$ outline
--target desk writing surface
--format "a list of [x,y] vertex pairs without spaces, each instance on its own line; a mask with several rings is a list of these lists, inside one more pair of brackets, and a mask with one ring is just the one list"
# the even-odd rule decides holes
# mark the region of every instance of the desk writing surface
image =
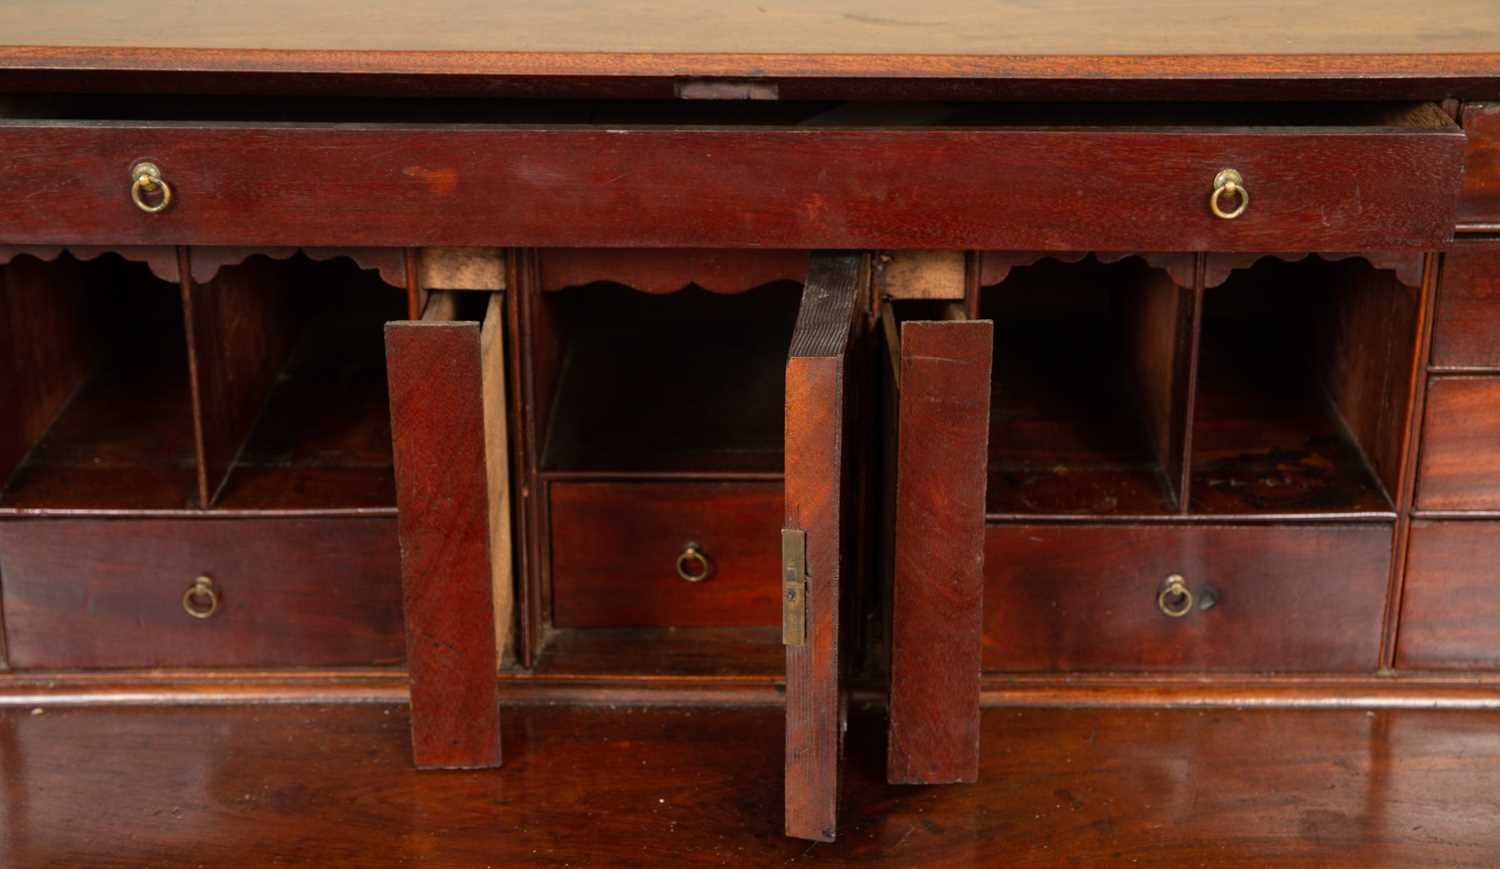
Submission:
[[1308,70],[1317,74],[1396,74],[1491,75],[1500,69],[1500,0],[1284,0],[860,0],[547,0],[426,0],[419,2],[336,0],[50,0],[44,3],[0,2],[0,68],[106,68],[412,72],[457,71],[525,75],[888,75],[907,68],[914,75],[1001,76],[1037,73],[1039,59],[1090,58],[1095,63],[1063,65],[1062,74],[1104,77],[1136,70],[1145,58],[1158,75],[1224,68],[1206,58],[1235,58],[1264,72]]

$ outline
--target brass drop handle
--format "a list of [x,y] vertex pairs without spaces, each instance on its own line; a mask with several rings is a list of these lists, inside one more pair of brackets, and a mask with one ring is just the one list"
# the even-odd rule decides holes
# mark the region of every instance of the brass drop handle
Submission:
[[1178,574],[1174,574],[1167,577],[1164,581],[1157,596],[1157,605],[1163,614],[1172,618],[1180,618],[1187,615],[1192,609],[1194,599],[1182,576]]
[[[131,199],[137,207],[144,212],[154,214],[166,210],[171,204],[173,197],[172,188],[162,175],[159,169],[154,163],[143,161],[135,164],[131,170],[133,181],[130,191]],[[154,204],[147,199],[155,199]]]
[[685,581],[696,583],[701,582],[709,578],[713,571],[713,563],[696,542],[689,542],[677,558],[675,565],[678,576]]
[[221,605],[219,593],[213,581],[209,576],[204,575],[196,578],[183,595],[181,600],[184,611],[190,616],[197,619],[208,619],[216,613]]
[[[1227,220],[1233,220],[1244,214],[1250,202],[1250,195],[1241,174],[1236,169],[1229,168],[1219,171],[1214,179],[1209,201],[1210,207],[1216,217]],[[1231,206],[1227,211],[1224,206],[1226,202]]]

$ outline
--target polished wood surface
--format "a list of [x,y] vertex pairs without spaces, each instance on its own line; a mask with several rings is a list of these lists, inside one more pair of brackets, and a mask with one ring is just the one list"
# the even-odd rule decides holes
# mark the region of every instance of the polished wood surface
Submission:
[[1472,376],[1444,376],[1431,379],[1428,390],[1415,505],[1422,510],[1469,510],[1500,509],[1500,379]]
[[786,646],[785,831],[788,836],[830,842],[836,837],[847,688],[844,679],[852,649],[850,610],[858,578],[850,558],[857,513],[845,490],[858,441],[852,434],[849,403],[858,355],[854,338],[869,282],[869,263],[866,255],[818,252],[812,258],[786,365],[784,528],[805,532],[805,616],[801,642]]
[[1495,669],[1500,663],[1500,594],[1494,581],[1495,566],[1500,558],[1500,525],[1485,521],[1419,522],[1413,522],[1396,658],[1398,668],[1418,670],[1460,670]]
[[782,839],[779,826],[780,710],[619,709],[531,706],[505,709],[506,770],[423,775],[406,764],[406,712],[400,705],[362,705],[127,709],[10,708],[0,713],[0,862],[17,866],[259,865],[280,862],[330,866],[423,862],[434,866],[531,865],[992,865],[998,856],[1017,867],[1082,864],[1356,867],[1399,865],[1491,866],[1500,841],[1491,806],[1500,781],[1500,730],[1495,712],[1399,710],[997,710],[985,712],[979,784],[952,788],[908,788],[883,783],[879,715],[859,714],[851,719],[845,834],[833,845]]
[[[14,205],[5,230],[7,243],[383,246],[455,246],[1109,250],[1429,250],[1451,238],[1466,139],[1434,105],[1395,116],[1299,115],[1288,125],[1274,113],[1120,118],[1112,127],[1047,111],[1009,127],[971,118],[960,128],[873,126],[717,126],[734,120],[717,111],[695,125],[513,127],[486,125],[382,124],[232,124],[19,120],[0,123],[0,143],[9,171],[0,176],[0,197]],[[150,154],[177,192],[170,210],[146,216],[130,202],[128,166]],[[1238,221],[1218,220],[1207,206],[1216,173],[1231,164],[1242,173],[1255,202]],[[1095,201],[1096,189],[1130,208],[1129,219]],[[263,179],[272,177],[282,195],[266,196]],[[1078,189],[1076,177],[1091,178],[1089,192]]]
[[[1354,525],[1269,526],[1197,525],[998,525],[987,528],[983,666],[989,671],[1138,671],[1171,672],[1239,671],[1374,672],[1377,668],[1392,540],[1389,522]],[[1171,618],[1160,610],[1157,600],[1166,578],[1180,574],[1193,597],[1190,612]]]
[[[780,483],[733,482],[557,483],[549,485],[552,531],[553,622],[557,627],[680,626],[770,626],[780,624],[780,586],[772,580],[780,570],[779,530],[784,507]],[[691,582],[679,576],[677,561],[692,543],[711,566],[704,568],[689,560],[685,568],[694,573],[707,570],[701,581]]]
[[1460,119],[1468,139],[1462,197],[1459,206],[1458,219],[1460,223],[1493,229],[1500,226],[1500,102],[1477,102],[1464,104]]
[[[205,519],[118,521],[101,519],[0,521],[0,572],[4,576],[3,607],[11,666],[35,669],[177,667],[323,667],[398,664],[402,658],[399,562],[395,524],[391,518]],[[212,579],[220,599],[218,611],[204,620],[185,613],[183,595],[203,574]]]
[[421,321],[389,323],[385,330],[401,544],[402,598],[412,699],[412,747],[415,764],[429,768],[482,768],[501,764],[495,673],[499,667],[493,573],[484,399],[483,328],[498,326],[464,319],[458,293],[432,293]]
[[1444,254],[1440,281],[1430,365],[1433,369],[1470,368],[1500,369],[1500,241],[1464,239],[1457,242]]
[[990,371],[994,339],[993,322],[952,320],[906,322],[899,335],[899,401],[895,472],[893,592],[891,618],[889,781],[910,784],[972,782],[978,773],[980,640],[984,582],[984,522],[989,430]]

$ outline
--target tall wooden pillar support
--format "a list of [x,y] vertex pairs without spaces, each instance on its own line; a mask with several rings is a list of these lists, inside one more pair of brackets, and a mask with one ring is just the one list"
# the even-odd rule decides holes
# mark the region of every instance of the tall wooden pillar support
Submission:
[[848,624],[848,542],[856,511],[846,485],[850,477],[853,437],[847,432],[849,368],[861,301],[868,285],[868,261],[864,255],[818,253],[812,259],[791,346],[786,375],[785,426],[785,522],[783,534],[783,593],[786,681],[785,831],[788,836],[831,842],[835,837],[846,701],[841,678],[848,641],[843,635]]
[[423,251],[415,259],[416,297],[423,300],[422,320],[387,324],[386,341],[401,543],[404,612],[410,680],[413,757],[420,768],[484,768],[501,764],[496,672],[511,623],[510,546],[503,337],[502,272],[499,253]]

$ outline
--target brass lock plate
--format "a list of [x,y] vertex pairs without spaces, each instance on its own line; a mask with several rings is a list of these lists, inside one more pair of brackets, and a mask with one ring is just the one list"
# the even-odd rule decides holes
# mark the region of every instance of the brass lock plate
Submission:
[[787,646],[805,646],[807,638],[807,619],[806,614],[807,596],[806,533],[799,529],[782,529],[782,561],[783,583],[782,599],[783,611],[783,644]]

